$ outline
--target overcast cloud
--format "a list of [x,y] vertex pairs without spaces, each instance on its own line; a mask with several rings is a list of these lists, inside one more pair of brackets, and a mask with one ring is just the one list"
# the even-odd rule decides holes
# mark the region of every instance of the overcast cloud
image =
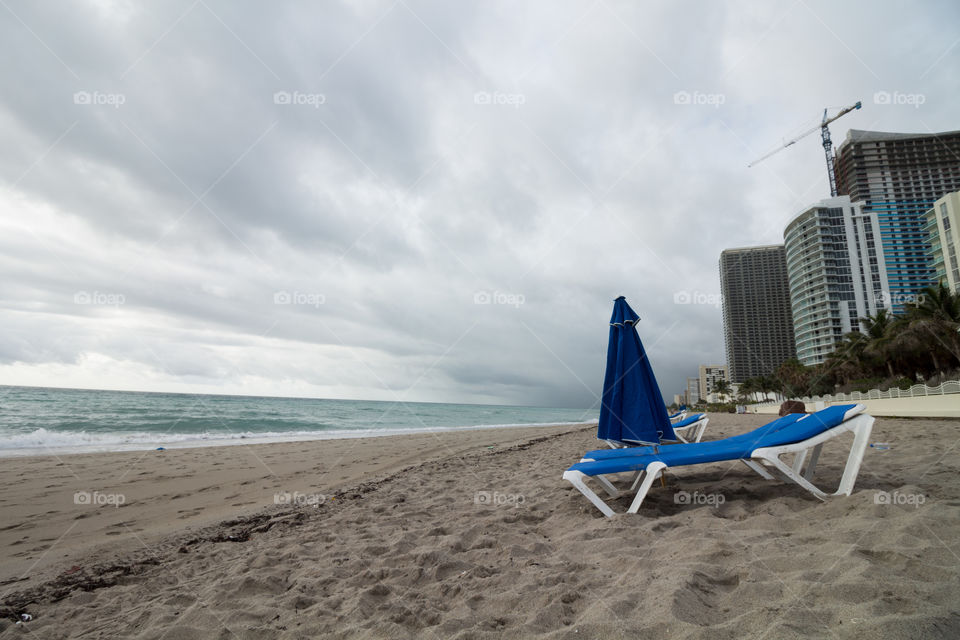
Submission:
[[668,402],[700,364],[725,361],[719,305],[674,303],[678,292],[712,302],[720,290],[717,263],[722,248],[782,242],[783,225],[801,207],[829,195],[819,136],[814,135],[750,170],[746,164],[818,120],[823,108],[865,103],[831,127],[837,145],[849,129],[926,132],[958,129],[957,80],[960,75],[960,6],[954,2],[894,3],[541,2],[535,3],[368,1],[351,3],[155,2],[43,2],[4,0],[0,5],[0,134],[0,384],[590,407],[600,390],[612,299],[624,294],[643,319],[639,328]]

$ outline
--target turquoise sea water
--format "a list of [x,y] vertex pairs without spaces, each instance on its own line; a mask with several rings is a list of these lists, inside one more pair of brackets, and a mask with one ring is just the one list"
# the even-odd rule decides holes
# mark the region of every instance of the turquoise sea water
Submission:
[[0,456],[181,447],[372,436],[414,432],[596,421],[598,410],[405,402],[390,402],[86,390],[0,386]]

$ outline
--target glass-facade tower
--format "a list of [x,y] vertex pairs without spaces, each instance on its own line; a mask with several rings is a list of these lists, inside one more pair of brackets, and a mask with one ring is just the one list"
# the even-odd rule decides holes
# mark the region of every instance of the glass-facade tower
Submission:
[[836,170],[839,195],[849,195],[853,202],[862,202],[865,213],[876,213],[889,282],[889,299],[894,313],[902,313],[922,289],[936,282],[935,270],[930,257],[929,231],[925,229],[926,213],[938,198],[949,192],[960,190],[960,131],[925,134],[904,134],[851,130],[837,151]]

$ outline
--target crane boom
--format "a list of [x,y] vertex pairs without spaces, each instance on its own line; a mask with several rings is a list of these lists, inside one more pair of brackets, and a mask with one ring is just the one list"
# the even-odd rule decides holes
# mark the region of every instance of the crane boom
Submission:
[[752,167],[764,160],[801,140],[819,129],[821,133],[826,156],[830,186],[832,196],[836,196],[837,192],[832,153],[832,145],[828,125],[851,111],[861,108],[862,104],[859,100],[853,105],[844,108],[832,117],[827,117],[828,109],[824,110],[822,122],[818,125],[785,142],[779,147],[750,163],[747,167]]

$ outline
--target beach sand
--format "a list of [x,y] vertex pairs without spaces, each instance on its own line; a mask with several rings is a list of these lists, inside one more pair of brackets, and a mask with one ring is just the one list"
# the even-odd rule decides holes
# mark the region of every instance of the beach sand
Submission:
[[[597,444],[594,427],[508,429],[317,442],[4,460],[0,472],[1,638],[35,636],[41,638],[525,638],[960,638],[960,420],[879,418],[871,440],[890,443],[890,450],[869,449],[853,495],[821,502],[795,486],[764,480],[738,462],[670,470],[664,488],[655,485],[638,514],[607,519],[559,477],[564,469]],[[712,415],[705,439],[733,435],[767,422],[770,416]],[[823,451],[816,481],[835,487],[847,452],[835,446]],[[91,502],[122,493],[124,506],[74,504],[76,491],[100,492]],[[15,626],[14,615],[32,614],[32,621]],[[613,506],[623,512],[630,500],[622,497]]]

